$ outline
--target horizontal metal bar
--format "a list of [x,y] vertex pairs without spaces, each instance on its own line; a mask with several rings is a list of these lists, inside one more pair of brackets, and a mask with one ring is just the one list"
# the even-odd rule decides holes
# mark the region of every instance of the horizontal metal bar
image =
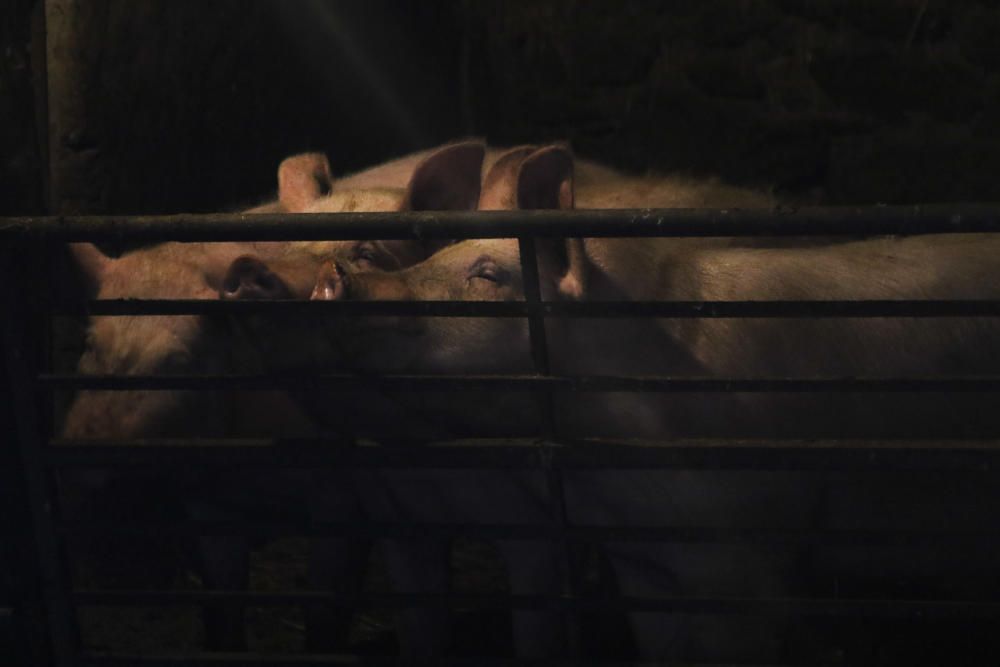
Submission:
[[153,300],[122,299],[118,300],[95,300],[78,304],[68,303],[54,304],[53,313],[64,315],[93,315],[110,316],[133,315],[207,315],[225,314],[234,315],[265,313],[270,314],[306,314],[336,316],[373,316],[386,315],[487,317],[525,317],[529,312],[528,304],[521,302],[459,301],[324,301],[284,300],[262,301],[184,300]]
[[1000,392],[1000,376],[901,378],[731,378],[591,376],[497,375],[431,375],[317,374],[305,372],[299,374],[284,373],[273,375],[93,375],[52,373],[39,375],[40,383],[56,388],[119,391],[142,390],[282,390],[297,391],[318,390],[343,391],[374,390],[444,392],[487,391],[540,391],[686,393],[748,393],[900,392]]
[[294,445],[295,441],[274,440],[268,445],[205,444],[212,441],[197,440],[175,445],[151,444],[145,441],[122,441],[115,445],[73,444],[69,441],[59,441],[44,450],[46,460],[50,466],[61,468],[112,467],[149,467],[168,468],[205,465],[231,467],[300,468],[308,469],[320,467],[395,468],[450,468],[455,469],[480,467],[501,469],[512,468],[535,468],[540,465],[538,447],[520,446],[419,447],[354,447],[335,442],[326,447],[307,447]]
[[[215,653],[186,653],[175,655],[155,655],[147,653],[138,654],[88,651],[82,653],[74,663],[80,667],[215,667],[221,665],[235,665],[241,667],[282,667],[362,665],[396,666],[402,664],[396,657],[341,654],[295,654]],[[435,662],[441,664],[468,664],[455,660],[446,660],[442,662],[437,658]]]
[[584,441],[551,445],[531,439],[497,439],[430,444],[418,441],[388,446],[344,446],[343,442],[317,440],[121,440],[101,445],[89,440],[57,440],[42,451],[47,465],[60,468],[153,467],[160,469],[186,469],[202,465],[229,467],[299,468],[340,467],[426,469],[540,469],[547,465],[586,470],[662,469],[730,469],[827,471],[838,470],[874,471],[895,470],[989,473],[1000,471],[1000,440],[742,440],[724,439],[678,440],[661,442],[613,441]]
[[554,603],[563,604],[567,600],[561,596],[485,594],[372,593],[356,596],[330,591],[284,591],[272,592],[229,590],[73,590],[70,596],[78,606],[130,606],[193,605],[222,602],[268,607],[317,603],[342,603],[356,605],[359,599],[373,606],[392,608],[430,607],[437,608],[456,608],[486,610],[526,609],[545,609]]
[[407,523],[313,523],[306,521],[269,522],[247,521],[170,521],[64,521],[57,526],[62,533],[73,535],[113,534],[169,536],[246,536],[266,538],[293,536],[323,537],[348,535],[362,537],[406,539],[472,537],[476,538],[531,541],[551,539],[556,532],[569,540],[595,542],[660,542],[698,544],[772,544],[865,547],[896,547],[909,548],[942,547],[971,549],[1000,544],[1000,529],[985,531],[929,531],[824,530],[785,528],[670,526],[572,525],[558,530],[550,524],[449,524],[419,522]]
[[838,617],[906,618],[917,619],[970,618],[1000,618],[1000,602],[962,601],[935,601],[880,599],[779,599],[768,600],[736,598],[724,599],[694,599],[686,598],[659,599],[623,597],[607,600],[605,605],[594,605],[595,610],[607,610],[719,614]]
[[399,239],[618,237],[697,236],[822,236],[989,232],[1000,231],[1000,210],[995,206],[964,205],[960,206],[921,206],[746,209],[656,209],[551,211],[440,212],[300,214],[227,214],[148,216],[65,216],[0,218],[0,240],[39,239],[53,241],[152,240],[199,241],[245,240]]
[[[174,655],[137,654],[87,651],[74,664],[80,667],[215,667],[221,665],[237,665],[241,667],[289,667],[355,665],[391,667],[413,663],[397,656],[358,654],[320,654],[190,653]],[[434,656],[433,665],[461,667],[577,667],[590,664],[606,667],[662,667],[663,662],[627,661],[622,662],[602,660],[590,662],[573,659],[526,659],[483,657],[458,657]],[[732,663],[720,664],[698,662],[696,666],[685,663],[669,663],[674,667],[732,667]]]
[[[593,611],[633,611],[751,615],[864,616],[902,618],[1000,618],[1000,602],[875,599],[809,599],[799,598],[777,599],[720,597],[714,598],[688,597],[640,598],[634,597],[606,598],[512,595],[366,593],[359,597],[374,606],[394,608],[428,607],[490,610],[551,608],[553,604],[563,608]],[[140,606],[189,605],[224,602],[252,606],[280,606],[316,603],[356,603],[358,598],[337,593],[300,591],[290,592],[206,591],[88,591],[73,591],[72,597],[79,606]]]
[[[1000,300],[869,300],[865,301],[736,301],[542,302],[538,307],[539,313],[548,317],[571,318],[617,318],[640,317],[683,318],[754,318],[935,317],[1000,317]],[[116,316],[131,315],[292,314],[309,314],[331,316],[361,316],[524,317],[532,313],[531,304],[523,302],[454,301],[306,301],[298,300],[250,301],[139,299],[122,299],[56,304],[52,308],[56,314]]]

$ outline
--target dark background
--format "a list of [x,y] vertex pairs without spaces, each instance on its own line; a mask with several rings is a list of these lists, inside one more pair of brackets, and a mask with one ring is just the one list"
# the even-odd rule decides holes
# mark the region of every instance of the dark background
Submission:
[[775,189],[791,199],[819,203],[893,203],[997,200],[1000,120],[1000,7],[984,0],[725,0],[596,3],[571,0],[539,0],[528,3],[362,0],[275,2],[260,0],[7,0],[0,16],[0,214],[75,212],[142,213],[223,210],[262,200],[274,189],[279,159],[303,149],[326,150],[338,174],[461,135],[480,134],[499,144],[569,138],[579,153],[631,169],[682,170]]

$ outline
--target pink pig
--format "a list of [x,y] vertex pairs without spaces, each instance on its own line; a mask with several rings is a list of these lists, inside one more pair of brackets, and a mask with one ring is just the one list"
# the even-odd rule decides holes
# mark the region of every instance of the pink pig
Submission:
[[[310,294],[320,257],[357,254],[374,265],[412,263],[425,252],[419,242],[390,244],[326,243],[165,243],[110,259],[91,244],[73,244],[71,248],[96,297],[104,299],[135,298],[200,299],[218,298],[276,298]],[[316,424],[284,392],[188,391],[81,391],[75,398],[65,419],[64,438],[253,437],[315,435]],[[231,322],[203,315],[91,317],[85,350],[79,365],[80,373],[129,375],[226,372],[253,373],[264,367],[260,349],[246,337],[247,330],[231,331]],[[309,153],[286,159],[279,168],[279,201],[247,211],[253,213],[363,210],[374,211],[435,206],[474,207],[478,197],[482,144],[467,142],[435,150],[414,167],[408,188],[362,191],[340,188],[333,192],[326,157]],[[190,512],[202,519],[227,518],[214,500],[221,495],[227,507],[234,502],[227,485],[239,488],[243,501],[255,502],[255,487],[263,498],[283,485],[317,517],[350,518],[355,504],[353,492],[313,494],[313,485],[329,486],[327,477],[316,483],[316,476],[239,474],[224,484],[192,485],[198,492],[185,499]],[[206,537],[201,539],[207,585],[238,590],[247,586],[247,544],[240,538]],[[319,561],[313,573],[323,588],[351,591],[359,584],[357,548],[342,541],[315,541],[313,559]],[[212,606],[206,611],[207,635],[211,646],[233,650],[245,647],[241,609]],[[328,645],[330,636],[345,635],[350,617],[341,619],[333,632],[310,621],[310,646]],[[280,268],[287,281],[279,283],[245,268],[250,254]],[[89,479],[88,487],[101,483],[101,479]],[[314,637],[314,628],[326,631]]]
[[[941,235],[800,246],[748,247],[699,239],[592,239],[560,245],[538,244],[543,299],[669,300],[997,298],[1000,240],[992,236]],[[1000,368],[997,322],[989,318],[911,320],[884,318],[785,321],[770,319],[550,320],[546,326],[554,374],[762,377],[871,375],[896,377],[996,373]],[[584,393],[555,397],[557,430],[564,437],[662,438],[679,436],[800,437],[860,437],[997,432],[999,426],[992,396],[962,395],[961,402],[928,395],[814,394],[660,395]],[[807,474],[765,471],[608,470],[566,473],[567,506],[572,523],[800,529],[811,525],[813,510],[824,493],[835,523],[849,520],[845,509],[867,504],[880,510],[866,520],[879,527],[901,520],[871,486],[826,489]],[[345,319],[325,325],[334,366],[363,372],[446,373],[520,373],[532,370],[528,328],[523,320],[425,317],[386,327],[377,318]],[[614,543],[605,544],[624,596],[781,597],[797,554],[791,547],[705,543]],[[392,273],[360,272],[336,261],[323,266],[314,298],[514,301],[524,299],[517,243],[512,240],[470,240],[445,248],[418,264]],[[405,512],[413,520],[532,522],[547,518],[541,479],[523,473],[392,472],[369,487],[387,493],[389,513]],[[357,429],[377,435],[420,433],[428,437],[521,435],[537,432],[541,426],[530,397],[517,393],[394,394],[368,403],[364,393],[348,409]],[[785,636],[782,619],[636,611],[630,617],[643,658],[776,659]],[[522,208],[571,206],[574,163],[566,150],[549,147],[512,159],[484,181],[483,197]],[[547,592],[558,578],[545,544],[523,542],[506,553],[514,592]],[[541,614],[530,620],[554,637],[553,619]],[[899,488],[910,498],[929,492],[910,480]],[[995,492],[982,496],[986,507],[995,508]],[[330,413],[340,413],[344,405],[328,405]]]

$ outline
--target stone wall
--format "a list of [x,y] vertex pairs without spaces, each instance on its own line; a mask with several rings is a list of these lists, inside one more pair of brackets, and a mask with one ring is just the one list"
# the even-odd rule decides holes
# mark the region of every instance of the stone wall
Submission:
[[1000,75],[1000,10],[995,2],[962,0],[735,0],[586,2],[582,0],[542,0],[526,4],[487,0],[464,4],[465,23],[479,45],[472,79],[480,129],[500,141],[568,137],[580,152],[637,169],[679,169],[701,174],[717,174],[736,182],[772,186],[799,197],[835,203],[997,200],[1000,188],[993,174],[1000,170]]
[[[39,211],[51,172],[53,211],[137,213],[222,210],[256,202],[272,191],[279,159],[305,149],[327,150],[338,173],[465,134],[480,133],[499,143],[569,139],[579,152],[630,169],[678,170],[776,189],[798,201],[834,203],[996,200],[1000,194],[994,175],[1000,168],[1000,8],[994,0],[624,0],[612,3],[556,0],[510,3],[497,0],[394,2],[387,0],[305,0],[293,3],[264,0],[13,0],[0,14],[0,204],[5,213]],[[43,3],[49,23],[47,79],[49,131],[35,133],[36,111],[45,111],[38,77],[32,77],[31,7]],[[51,167],[45,169],[45,138],[51,138]]]
[[36,85],[44,85],[44,78],[36,75],[32,65],[43,53],[33,53],[33,47],[40,45],[38,37],[43,29],[43,17],[39,3],[34,0],[8,0],[0,11],[0,215],[35,214],[44,212],[46,165],[44,158],[43,134],[37,124],[41,117],[36,114]]
[[388,0],[306,0],[294,3],[259,0],[45,0],[48,35],[48,88],[54,211],[67,212],[155,213],[218,210],[254,202],[276,188],[276,167],[283,157],[302,150],[326,150],[338,174],[368,164],[385,156],[439,143],[452,136],[458,124],[456,30],[431,31],[451,17],[435,1],[400,7]]

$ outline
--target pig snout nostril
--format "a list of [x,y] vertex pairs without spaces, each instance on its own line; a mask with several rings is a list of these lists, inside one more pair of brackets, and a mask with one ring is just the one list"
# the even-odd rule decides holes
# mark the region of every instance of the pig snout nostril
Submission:
[[267,299],[286,298],[290,295],[288,289],[279,276],[275,274],[260,260],[250,257],[242,257],[237,259],[232,263],[223,280],[220,292],[221,297],[227,299]]
[[348,294],[348,277],[340,264],[334,261],[329,261],[321,267],[317,281],[310,298],[316,300],[334,301],[345,299]]
[[262,275],[252,276],[251,279],[255,284],[256,287],[265,292],[271,292],[276,291],[277,286],[273,275],[269,274],[264,274]]
[[223,283],[223,291],[225,295],[233,296],[238,293],[241,281],[239,276],[231,272],[232,273],[227,274]]

